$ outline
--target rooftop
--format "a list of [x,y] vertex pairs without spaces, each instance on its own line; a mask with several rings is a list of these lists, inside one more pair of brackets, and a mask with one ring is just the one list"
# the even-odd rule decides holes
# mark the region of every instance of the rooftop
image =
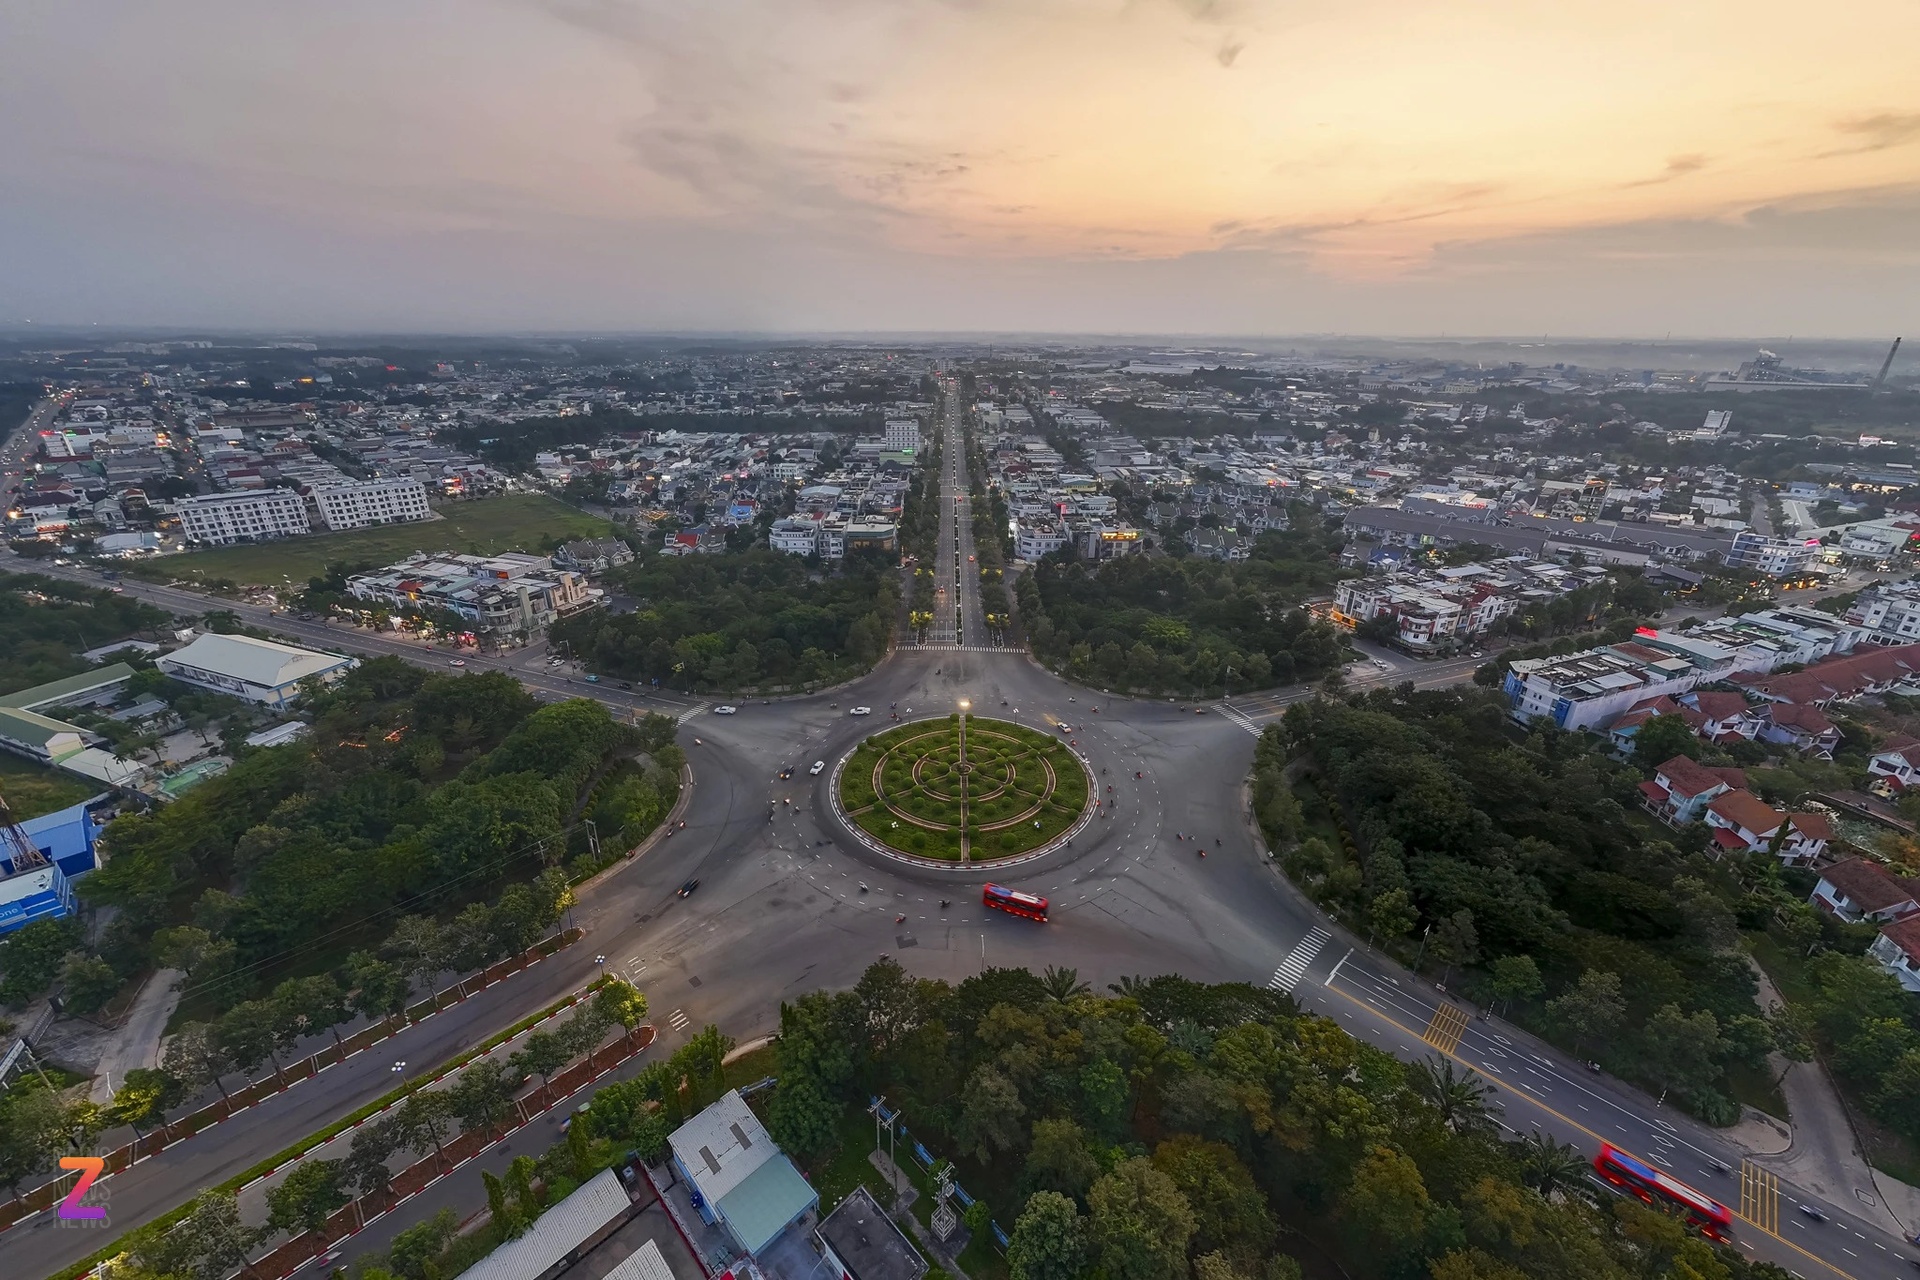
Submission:
[[275,688],[330,671],[353,660],[341,656],[243,636],[205,633],[183,648],[163,656],[162,663],[176,663],[232,677],[253,685]]
[[859,1185],[819,1224],[818,1233],[849,1271],[853,1280],[917,1280],[926,1274],[929,1265],[888,1216],[879,1207],[864,1185]]

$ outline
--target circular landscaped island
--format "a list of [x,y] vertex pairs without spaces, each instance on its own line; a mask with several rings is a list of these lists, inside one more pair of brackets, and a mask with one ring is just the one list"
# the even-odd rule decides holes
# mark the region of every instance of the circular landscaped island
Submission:
[[898,853],[945,862],[987,863],[1046,847],[1072,829],[1092,803],[1093,782],[1083,762],[1061,740],[1016,724],[957,713],[946,718],[914,722],[875,734],[858,745],[839,772],[839,801],[848,818],[870,837]]

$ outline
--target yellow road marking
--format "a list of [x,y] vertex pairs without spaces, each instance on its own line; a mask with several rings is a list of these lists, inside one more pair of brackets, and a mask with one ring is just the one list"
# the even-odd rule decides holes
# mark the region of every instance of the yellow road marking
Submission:
[[[1509,1087],[1509,1092],[1524,1099],[1527,1104],[1580,1132],[1597,1142],[1607,1142],[1622,1150],[1626,1150],[1617,1140],[1598,1133],[1579,1121],[1554,1108],[1538,1098]],[[1409,1035],[1419,1034],[1395,1018],[1336,986],[1328,986],[1324,989],[1346,1000],[1364,1013],[1380,1020]],[[1760,1228],[1766,1234],[1813,1263],[1846,1280],[1859,1279],[1833,1263],[1810,1252],[1777,1232]],[[1471,1070],[1478,1069],[1450,1049],[1440,1049],[1443,1054]]]
[[1777,1175],[1754,1164],[1744,1160],[1740,1171],[1741,1189],[1740,1217],[1770,1235],[1777,1235],[1779,1228],[1779,1192]]
[[1471,1020],[1469,1016],[1457,1006],[1443,1002],[1436,1009],[1427,1027],[1422,1033],[1422,1039],[1444,1053],[1451,1054],[1458,1046]]

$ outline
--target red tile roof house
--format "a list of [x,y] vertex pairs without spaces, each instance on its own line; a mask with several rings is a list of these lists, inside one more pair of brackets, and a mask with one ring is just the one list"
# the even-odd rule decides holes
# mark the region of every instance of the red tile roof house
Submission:
[[1658,715],[1684,715],[1684,709],[1670,696],[1664,694],[1638,702],[1621,715],[1606,729],[1616,753],[1624,757],[1632,753],[1635,733],[1646,721]]
[[1883,927],[1867,952],[1874,959],[1908,991],[1920,993],[1920,915],[1911,915]]
[[1657,767],[1652,781],[1639,784],[1645,808],[1672,827],[1700,819],[1709,803],[1735,788],[1744,789],[1746,782],[1744,771],[1733,768],[1708,768],[1683,755],[1673,758]]
[[1920,780],[1920,739],[1907,735],[1895,735],[1885,740],[1868,761],[1868,772],[1877,779],[1883,780],[1888,790],[1898,793]]
[[1912,886],[1895,878],[1877,863],[1858,858],[1850,858],[1823,869],[1811,899],[1812,904],[1843,920],[1854,923],[1871,920],[1887,923],[1920,915],[1920,901],[1916,901]]
[[1760,724],[1758,736],[1762,741],[1790,746],[1799,753],[1830,761],[1841,739],[1841,732],[1818,705],[1782,704],[1764,704],[1755,711]]
[[1741,740],[1752,740],[1760,731],[1763,723],[1760,715],[1750,707],[1744,694],[1732,692],[1693,691],[1681,695],[1680,702],[1695,714],[1687,717],[1698,735],[1709,741],[1723,744]]
[[1713,851],[1771,851],[1783,823],[1788,827],[1777,851],[1782,862],[1791,865],[1811,865],[1825,854],[1833,833],[1830,821],[1821,813],[1787,813],[1773,808],[1748,791],[1743,789],[1727,791],[1708,804],[1705,815]]
[[1920,644],[1863,650],[1847,656],[1826,659],[1797,672],[1781,675],[1737,673],[1727,678],[1764,701],[1819,706],[1892,690],[1911,679],[1920,685]]

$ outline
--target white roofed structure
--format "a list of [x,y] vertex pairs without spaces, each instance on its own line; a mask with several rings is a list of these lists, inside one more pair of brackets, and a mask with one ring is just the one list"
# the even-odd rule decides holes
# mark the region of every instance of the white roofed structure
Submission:
[[330,682],[358,665],[357,659],[244,636],[207,633],[197,637],[188,645],[158,658],[155,664],[173,678],[266,705],[283,706],[298,696],[300,683],[311,678]]

